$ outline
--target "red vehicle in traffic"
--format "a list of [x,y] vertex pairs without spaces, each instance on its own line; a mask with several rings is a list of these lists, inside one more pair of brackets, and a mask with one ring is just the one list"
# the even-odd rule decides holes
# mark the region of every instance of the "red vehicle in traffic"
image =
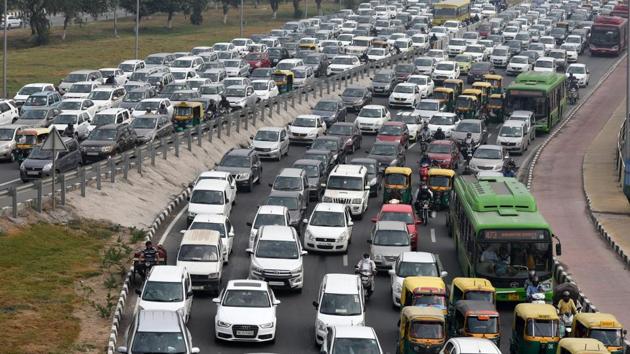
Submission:
[[443,168],[456,170],[459,164],[459,159],[460,153],[457,145],[454,141],[450,140],[435,140],[429,144],[427,148],[427,152],[429,159],[433,162],[437,162],[437,166],[434,164],[433,166]]
[[383,204],[381,209],[378,215],[372,218],[372,222],[387,221],[400,221],[405,223],[410,236],[411,249],[417,252],[419,234],[417,226],[423,223],[416,215],[411,205],[407,204]]
[[396,121],[391,121],[389,122],[385,122],[378,132],[376,138],[377,141],[385,141],[400,142],[398,143],[406,149],[409,145],[409,131],[405,123]]
[[590,45],[589,47],[591,55],[619,55],[625,51],[628,39],[627,32],[628,21],[626,18],[610,16],[597,16],[591,28]]
[[249,53],[245,56],[245,60],[247,61],[250,66],[251,70],[259,68],[270,68],[272,65],[271,61],[267,52],[253,52]]

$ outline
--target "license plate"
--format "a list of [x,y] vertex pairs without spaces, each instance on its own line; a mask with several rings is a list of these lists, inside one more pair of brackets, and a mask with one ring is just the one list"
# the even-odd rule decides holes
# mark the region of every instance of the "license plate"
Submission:
[[204,289],[203,286],[192,286],[192,290],[202,290]]
[[512,294],[508,294],[508,300],[513,301],[517,301],[519,299],[519,295],[516,293],[510,293]]
[[273,281],[269,281],[268,284],[271,286],[284,286],[284,282]]
[[92,156],[94,156],[98,155],[98,152],[87,152],[87,155]]
[[254,335],[254,331],[236,331],[236,335],[243,336],[252,336]]
[[35,176],[39,175],[39,172],[37,171],[27,171],[27,175],[31,175]]

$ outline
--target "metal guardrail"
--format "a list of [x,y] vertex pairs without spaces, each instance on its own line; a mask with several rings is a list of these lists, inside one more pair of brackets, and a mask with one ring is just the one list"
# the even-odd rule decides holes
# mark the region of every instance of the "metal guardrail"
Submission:
[[618,134],[617,145],[616,163],[617,181],[623,185],[623,180],[625,172],[625,162],[623,156],[623,149],[625,142],[624,138],[625,136],[624,131],[625,133],[626,120],[624,120]]

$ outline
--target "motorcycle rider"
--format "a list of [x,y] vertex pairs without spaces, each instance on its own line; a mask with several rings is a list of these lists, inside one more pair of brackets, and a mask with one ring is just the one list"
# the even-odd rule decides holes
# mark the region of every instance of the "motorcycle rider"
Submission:
[[569,76],[567,80],[569,85],[569,89],[571,90],[572,89],[578,90],[579,89],[579,85],[578,80],[573,74],[572,72],[568,74],[570,75]]
[[153,246],[151,241],[145,241],[145,248],[141,252],[141,257],[143,269],[142,268],[143,277],[145,277],[147,270],[157,263],[158,255],[158,250]]
[[431,137],[431,133],[427,123],[425,122],[422,127],[419,133],[421,142],[422,141],[427,142],[429,141]]
[[438,128],[436,132],[434,133],[433,138],[435,140],[442,140],[446,139],[446,137],[444,133],[441,128]]
[[514,160],[510,158],[509,158],[504,162],[503,169],[503,175],[506,177],[515,177],[516,175],[516,164]]
[[534,294],[543,292],[542,286],[539,282],[539,280],[538,276],[534,276],[531,282],[532,283],[528,285],[526,289],[526,295],[527,301],[531,302],[533,300],[533,296]]
[[221,94],[221,99],[219,103],[219,108],[223,109],[227,112],[229,112],[230,108],[230,104],[225,95]]
[[161,103],[158,110],[158,114],[168,114],[168,111],[166,107],[165,103]]
[[422,202],[426,201],[430,202],[433,198],[433,193],[428,187],[426,184],[422,184],[417,193],[415,206],[418,211],[422,208]]
[[562,294],[562,298],[559,301],[557,305],[558,311],[560,315],[574,315],[578,312],[575,303],[571,297],[569,291],[564,290]]
[[370,276],[370,287],[367,291],[369,297],[373,293],[374,289],[374,275],[376,272],[376,265],[374,261],[370,257],[369,253],[364,253],[362,259],[360,259],[356,266],[357,272],[365,271],[369,272]]
[[430,165],[432,161],[427,153],[424,153],[421,158],[419,162],[419,163],[421,166],[425,164],[428,165]]

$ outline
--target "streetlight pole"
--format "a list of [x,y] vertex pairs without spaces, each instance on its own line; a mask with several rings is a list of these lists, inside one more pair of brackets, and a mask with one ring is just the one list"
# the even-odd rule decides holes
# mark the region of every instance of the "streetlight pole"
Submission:
[[[626,49],[628,55],[626,58],[627,63],[626,78],[626,112],[623,149],[623,159],[625,163],[625,171],[621,171],[624,177],[623,182],[623,192],[630,201],[630,173],[628,172],[630,167],[630,47],[626,43],[627,48]],[[627,26],[627,32],[630,36],[630,26]],[[630,15],[630,6],[627,11]]]
[[136,0],[136,14],[135,35],[135,59],[139,59],[139,30],[140,10],[140,0]]
[[7,39],[7,22],[8,18],[7,11],[8,11],[7,4],[7,0],[4,0],[4,30],[3,37],[4,35],[3,48],[3,97],[8,99],[7,80],[7,63],[8,59],[7,56],[8,52]]
[[308,0],[305,0],[305,6],[304,17],[305,19],[308,18]]
[[244,25],[244,1],[242,0],[240,2],[240,37],[243,37]]

